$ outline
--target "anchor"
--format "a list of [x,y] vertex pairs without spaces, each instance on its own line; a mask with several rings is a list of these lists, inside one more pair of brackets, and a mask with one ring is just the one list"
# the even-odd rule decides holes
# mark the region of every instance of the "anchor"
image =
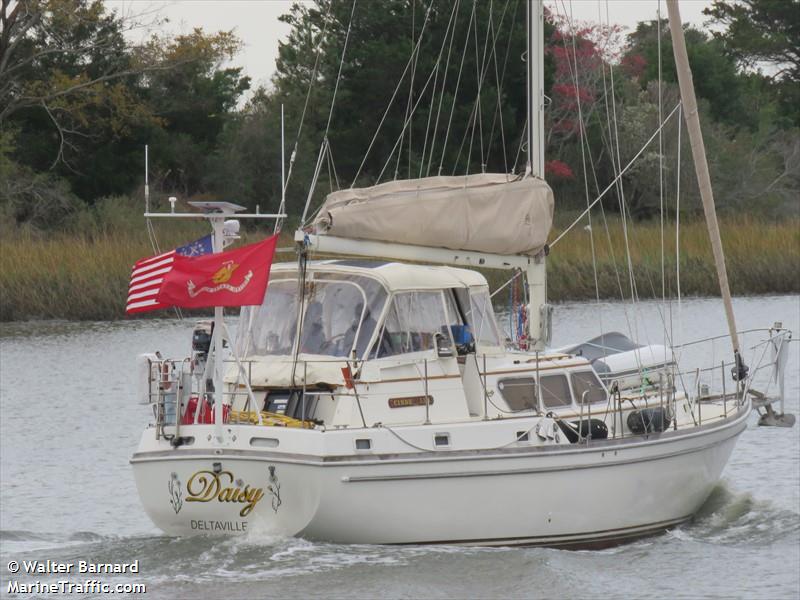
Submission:
[[[777,397],[770,397],[766,394],[751,388],[747,391],[753,398],[752,406],[760,415],[758,426],[792,427],[795,423],[795,415],[784,413],[784,372],[788,357],[788,344],[791,340],[791,333],[782,327],[782,323],[776,322],[770,330],[770,337],[769,342],[772,348],[773,370],[773,380],[777,384],[778,392]],[[780,403],[780,412],[776,411],[773,407],[775,400]]]

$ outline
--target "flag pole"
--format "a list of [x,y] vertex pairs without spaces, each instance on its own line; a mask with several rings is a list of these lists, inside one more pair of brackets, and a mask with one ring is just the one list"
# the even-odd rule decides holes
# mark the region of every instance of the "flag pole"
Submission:
[[[214,330],[213,334],[214,344],[214,432],[215,444],[223,445],[223,419],[224,415],[223,406],[223,379],[224,375],[223,360],[223,329],[224,309],[220,306],[214,306]],[[224,240],[224,213],[208,215],[213,229],[213,253],[217,254],[223,252]]]

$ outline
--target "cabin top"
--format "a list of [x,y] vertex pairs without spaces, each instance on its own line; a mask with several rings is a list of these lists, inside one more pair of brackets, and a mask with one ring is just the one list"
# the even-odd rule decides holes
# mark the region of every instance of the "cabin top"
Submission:
[[[435,290],[442,289],[487,286],[487,282],[484,276],[474,271],[448,266],[431,266],[375,260],[357,259],[338,259],[336,260],[312,261],[308,262],[308,271],[315,273],[336,273],[366,276],[372,278],[378,279],[389,292],[413,290]],[[271,272],[271,278],[279,277],[284,274],[297,274],[297,262],[273,264]]]

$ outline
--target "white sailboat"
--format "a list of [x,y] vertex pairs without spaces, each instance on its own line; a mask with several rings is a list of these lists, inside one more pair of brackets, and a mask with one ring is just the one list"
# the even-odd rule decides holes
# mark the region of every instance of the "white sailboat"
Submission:
[[[766,407],[780,395],[789,331],[777,326],[764,331],[765,367],[753,363],[746,372],[730,310],[734,358],[708,371],[721,390],[707,389],[698,370],[691,390],[669,347],[640,345],[616,333],[557,351],[549,348],[551,312],[546,301],[546,244],[552,219],[553,195],[543,178],[542,3],[529,2],[529,165],[524,176],[486,174],[401,181],[330,194],[310,229],[296,232],[299,262],[273,266],[263,306],[243,308],[235,340],[228,333],[218,308],[211,338],[203,327],[195,333],[192,356],[184,361],[142,357],[143,401],[153,404],[155,419],[145,430],[131,461],[142,503],[155,524],[170,535],[257,531],[345,543],[594,546],[611,544],[668,529],[692,517],[710,494],[748,420],[758,373],[772,379],[779,395],[759,394]],[[469,267],[523,270],[529,299],[526,349],[509,347],[501,337],[485,277]],[[216,252],[223,247],[222,222],[237,212],[232,204],[203,206],[216,231]],[[669,3],[678,54],[682,33],[676,4]],[[696,118],[696,107],[682,77],[681,84],[687,116]],[[363,257],[310,261],[311,252]],[[731,297],[724,283],[722,294],[728,308]],[[229,337],[230,356],[224,357],[224,340]]]

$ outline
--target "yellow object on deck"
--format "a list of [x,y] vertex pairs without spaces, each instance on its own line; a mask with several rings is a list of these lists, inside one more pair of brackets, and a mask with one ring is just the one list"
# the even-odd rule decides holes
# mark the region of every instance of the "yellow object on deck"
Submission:
[[[262,425],[267,426],[287,427],[296,428],[305,428],[310,429],[315,427],[315,422],[307,420],[305,421],[277,413],[262,411],[261,413]],[[239,411],[231,410],[229,416],[228,422],[236,424],[259,424],[259,413],[254,411]]]

